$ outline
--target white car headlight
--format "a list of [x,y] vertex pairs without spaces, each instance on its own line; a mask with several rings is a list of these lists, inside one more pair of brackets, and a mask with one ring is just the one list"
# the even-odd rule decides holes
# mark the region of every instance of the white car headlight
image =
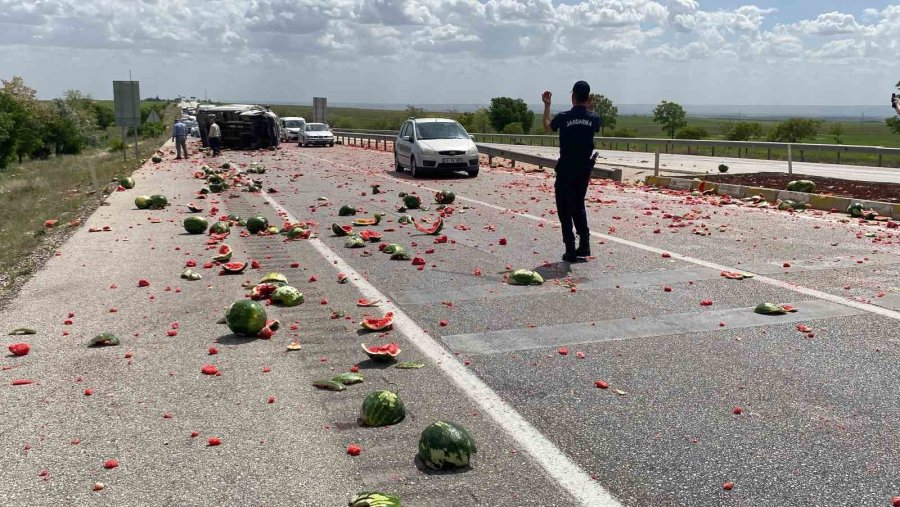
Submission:
[[478,155],[478,150],[477,146],[473,145],[467,150],[467,154],[470,155]]
[[435,150],[432,149],[427,147],[423,147],[422,150],[423,154],[425,155],[429,155],[433,156],[437,154]]

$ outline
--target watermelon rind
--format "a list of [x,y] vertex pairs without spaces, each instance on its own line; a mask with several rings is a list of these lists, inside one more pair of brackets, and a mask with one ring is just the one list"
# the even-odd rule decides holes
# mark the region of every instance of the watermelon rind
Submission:
[[360,322],[360,326],[365,329],[372,331],[384,331],[392,328],[393,322],[393,316],[392,312],[388,312],[381,318],[365,318]]
[[230,227],[228,223],[222,221],[218,221],[211,226],[209,230],[211,234],[225,234],[230,232]]
[[816,185],[814,181],[808,180],[795,180],[789,182],[786,187],[786,190],[791,191],[809,193],[814,193],[816,190]]
[[283,306],[288,307],[293,307],[303,303],[304,301],[304,294],[294,287],[285,285],[277,288],[272,294],[271,297],[272,301],[279,303]]
[[345,244],[345,248],[361,248],[365,247],[365,240],[358,235],[354,234],[347,237]]
[[332,224],[332,231],[335,235],[340,237],[347,236],[353,233],[352,227],[346,226],[342,226],[336,223]]
[[226,323],[231,331],[237,334],[248,336],[255,336],[265,327],[267,318],[266,312],[263,306],[256,302],[251,300],[244,299],[236,302],[230,306],[226,313]]
[[343,205],[339,210],[339,216],[349,216],[354,215],[358,212],[357,208],[347,205]]
[[352,372],[344,372],[332,378],[331,380],[346,385],[352,385],[364,382],[364,376],[358,373]]
[[268,220],[264,217],[258,216],[248,218],[246,227],[248,232],[251,234],[256,234],[263,231],[267,229],[269,225]]
[[362,405],[361,412],[361,418],[364,424],[368,426],[377,427],[392,425],[402,420],[406,414],[404,405],[402,401],[396,393],[385,390],[380,390],[367,395]]
[[436,203],[445,205],[452,204],[455,200],[455,195],[452,191],[442,190],[435,193],[434,197]]
[[409,209],[418,209],[421,205],[421,200],[419,196],[410,194],[412,195],[407,195],[403,197],[404,206]]
[[471,455],[477,452],[474,441],[466,429],[451,422],[437,421],[422,432],[419,442],[419,457],[427,467],[437,470],[447,468],[455,468],[470,466]]
[[361,346],[368,357],[374,361],[379,362],[387,362],[394,361],[401,351],[398,345],[396,352],[392,354],[390,351],[385,351],[373,352],[364,342]]
[[230,246],[223,244],[220,248],[217,255],[213,257],[214,260],[220,262],[228,262],[232,258],[233,254],[233,250]]
[[285,275],[277,272],[270,272],[260,279],[259,284],[272,284],[280,286],[289,284]]
[[420,225],[420,222],[412,222],[417,231],[426,234],[432,235],[436,235],[440,233],[443,227],[443,220],[438,217],[437,221],[429,225]]
[[318,380],[313,382],[313,386],[320,389],[324,389],[334,391],[344,391],[346,388],[342,383],[331,380]]
[[754,312],[758,314],[769,315],[782,315],[788,313],[782,306],[772,303],[765,302],[767,303],[760,303],[754,308]]
[[348,505],[350,507],[401,507],[401,500],[398,496],[377,492],[362,492],[351,498]]
[[91,347],[116,346],[120,344],[119,338],[111,333],[105,332],[96,336],[90,340],[88,346]]
[[244,262],[229,262],[222,265],[223,271],[230,274],[236,274],[243,273],[246,269],[248,267],[248,263]]
[[543,284],[544,281],[542,276],[536,272],[523,269],[519,269],[512,272],[509,276],[508,283],[512,285],[538,285]]

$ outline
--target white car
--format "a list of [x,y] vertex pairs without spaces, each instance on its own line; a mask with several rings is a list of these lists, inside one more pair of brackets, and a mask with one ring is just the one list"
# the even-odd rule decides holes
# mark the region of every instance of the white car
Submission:
[[281,137],[283,141],[295,140],[299,141],[301,133],[305,129],[306,123],[305,119],[301,117],[285,117],[280,119],[281,129]]
[[327,124],[320,123],[307,123],[304,130],[300,135],[299,144],[301,146],[311,146],[315,145],[326,146],[324,145],[334,146],[335,142],[334,136]]
[[463,127],[457,122],[451,119],[435,118],[427,118],[419,119],[411,118],[402,125],[394,146],[395,162],[395,171],[401,172],[408,167],[413,177],[421,177],[425,171],[466,171],[471,178],[477,176],[479,171],[479,154],[477,146]]

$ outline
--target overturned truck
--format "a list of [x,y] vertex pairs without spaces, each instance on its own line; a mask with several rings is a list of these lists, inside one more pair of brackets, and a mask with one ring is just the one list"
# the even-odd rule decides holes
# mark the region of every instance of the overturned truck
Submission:
[[222,146],[234,149],[263,149],[278,146],[280,141],[278,117],[266,107],[254,105],[231,104],[211,107],[199,106],[197,113],[198,121],[202,121],[201,138],[204,146],[208,146],[208,130],[213,118],[220,128]]

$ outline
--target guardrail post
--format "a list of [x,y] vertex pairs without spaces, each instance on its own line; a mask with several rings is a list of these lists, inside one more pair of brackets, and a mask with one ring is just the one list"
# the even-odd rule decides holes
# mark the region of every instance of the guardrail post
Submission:
[[771,148],[768,148],[767,157],[768,160],[771,160]]
[[792,150],[792,146],[791,144],[787,144],[788,166],[788,174],[793,174],[793,169]]
[[715,146],[712,146],[711,156],[715,157]]
[[659,176],[660,162],[660,152],[658,146],[655,155],[654,176]]
[[879,153],[878,158],[878,167],[882,167],[883,159],[883,154]]
[[371,138],[369,138],[367,144],[367,148],[370,149],[371,149],[371,140],[372,142]]
[[841,162],[841,153],[839,150],[837,153],[837,164],[840,164]]

